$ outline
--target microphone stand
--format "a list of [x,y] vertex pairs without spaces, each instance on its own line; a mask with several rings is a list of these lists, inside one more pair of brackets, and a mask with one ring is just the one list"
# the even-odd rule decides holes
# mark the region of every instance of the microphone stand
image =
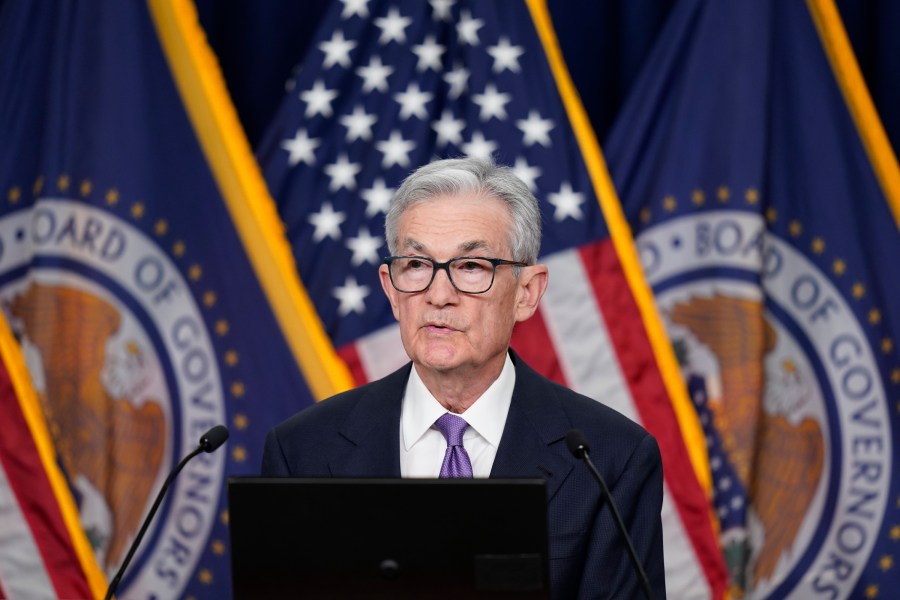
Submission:
[[163,499],[168,488],[189,460],[202,452],[211,452],[218,448],[228,438],[228,431],[224,426],[218,425],[205,434],[200,440],[198,447],[184,457],[170,473],[157,495],[154,502],[137,535],[133,541],[125,558],[111,582],[106,593],[105,600],[111,600],[127,567],[138,547]]
[[606,483],[594,465],[589,456],[589,448],[579,433],[566,439],[572,452],[577,458],[583,460],[601,487],[602,491],[606,498],[617,526],[624,539],[629,556],[637,574],[645,597],[649,600],[654,600],[654,596],[645,571],[640,561],[624,523]]

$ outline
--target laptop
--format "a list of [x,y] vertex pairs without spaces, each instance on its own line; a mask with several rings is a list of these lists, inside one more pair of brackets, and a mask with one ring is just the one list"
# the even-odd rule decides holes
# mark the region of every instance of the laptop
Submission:
[[235,598],[550,598],[547,532],[547,501],[543,479],[368,479],[231,477],[228,482],[229,516],[233,593]]

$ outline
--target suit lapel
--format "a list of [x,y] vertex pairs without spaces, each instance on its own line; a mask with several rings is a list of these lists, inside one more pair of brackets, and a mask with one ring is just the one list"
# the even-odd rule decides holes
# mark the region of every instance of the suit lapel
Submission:
[[545,477],[547,486],[548,500],[552,498],[571,471],[573,463],[565,446],[565,435],[572,425],[560,405],[552,386],[523,362],[514,352],[510,351],[516,370],[516,381],[512,401],[503,434],[491,473],[491,478],[508,477]]
[[[560,405],[554,390],[545,379],[532,370],[514,352],[510,351],[516,370],[516,383],[507,420],[491,473],[492,478],[544,477],[547,483],[548,499],[552,498],[572,469],[572,462],[565,444],[565,435],[572,425]],[[378,477],[400,477],[399,428],[402,399],[412,363],[383,379],[372,383],[339,429],[339,433],[347,442],[347,449],[329,462],[332,475],[339,477],[367,476]]]
[[348,450],[329,462],[332,475],[339,477],[369,476],[374,477],[400,477],[399,446],[399,425],[402,399],[411,366],[411,362],[392,374],[371,384],[339,429],[339,433],[348,443]]

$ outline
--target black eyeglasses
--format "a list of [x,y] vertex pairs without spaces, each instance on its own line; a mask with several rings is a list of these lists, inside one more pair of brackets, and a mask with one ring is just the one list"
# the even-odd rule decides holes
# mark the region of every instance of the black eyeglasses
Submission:
[[438,262],[430,258],[419,256],[390,256],[383,259],[388,266],[391,282],[396,290],[403,293],[417,293],[427,290],[432,283],[438,270],[445,270],[451,283],[457,291],[469,294],[479,294],[487,292],[492,286],[497,266],[506,265],[525,267],[527,263],[496,258],[478,257],[457,257],[444,262]]

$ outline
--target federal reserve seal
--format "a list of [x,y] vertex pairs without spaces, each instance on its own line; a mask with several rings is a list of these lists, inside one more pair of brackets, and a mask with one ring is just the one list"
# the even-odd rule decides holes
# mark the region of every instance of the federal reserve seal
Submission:
[[670,336],[706,433],[724,547],[735,594],[753,597],[844,598],[852,591],[875,544],[887,507],[892,449],[885,392],[871,343],[845,296],[819,267],[793,245],[768,231],[761,215],[733,210],[719,210],[675,217],[642,231],[636,241],[645,273]]
[[[212,341],[200,310],[181,271],[151,237],[104,208],[61,197],[40,197],[32,206],[11,212],[0,219],[0,301],[21,344],[62,465],[76,495],[83,526],[108,577],[116,571],[168,472],[211,426],[226,421],[220,376]],[[192,574],[215,520],[225,469],[224,454],[202,454],[188,466],[174,486],[124,578],[121,589],[130,598],[179,595]]]

